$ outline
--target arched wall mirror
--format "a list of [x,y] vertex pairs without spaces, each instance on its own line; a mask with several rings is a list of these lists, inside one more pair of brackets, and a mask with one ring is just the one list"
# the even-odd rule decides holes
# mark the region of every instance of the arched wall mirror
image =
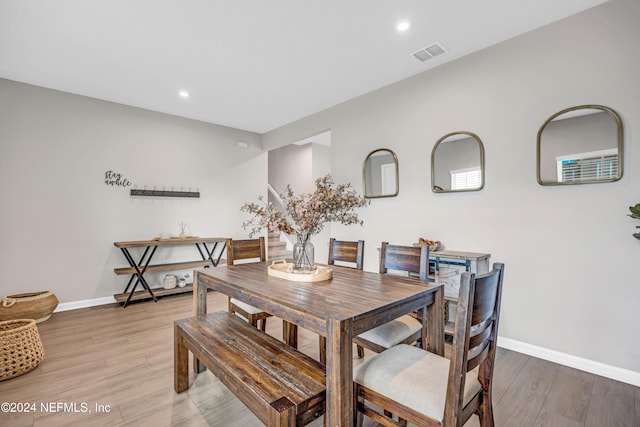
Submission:
[[365,159],[363,169],[364,197],[369,198],[394,197],[398,195],[399,191],[398,166],[398,160],[396,154],[392,151],[388,149],[378,149],[371,152]]
[[623,129],[621,120],[617,113],[610,108],[598,105],[584,105],[565,109],[549,117],[541,127],[537,136],[537,180],[540,185],[564,185],[611,182],[619,180],[622,176],[623,162]]
[[432,150],[431,161],[431,179],[432,191],[437,193],[475,191],[481,190],[484,186],[484,148],[481,140],[475,133],[460,131],[447,134],[439,139]]

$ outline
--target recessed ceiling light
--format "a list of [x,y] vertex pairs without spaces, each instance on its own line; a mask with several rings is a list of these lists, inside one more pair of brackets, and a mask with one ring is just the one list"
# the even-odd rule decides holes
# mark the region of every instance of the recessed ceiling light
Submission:
[[184,90],[180,90],[178,94],[180,97],[184,99],[189,98],[190,95],[188,91]]
[[400,21],[397,25],[396,27],[399,32],[402,32],[406,31],[411,27],[411,23],[408,21]]

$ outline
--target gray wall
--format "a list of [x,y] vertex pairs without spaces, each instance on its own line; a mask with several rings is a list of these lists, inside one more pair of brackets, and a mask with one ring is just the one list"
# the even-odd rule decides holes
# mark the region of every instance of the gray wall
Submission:
[[[635,338],[640,320],[640,290],[637,267],[640,245],[631,235],[637,222],[626,216],[629,206],[640,201],[640,158],[636,142],[640,116],[640,57],[637,53],[640,36],[640,1],[613,0],[608,3],[334,107],[265,134],[262,142],[267,150],[327,129],[332,131],[332,172],[338,181],[351,182],[362,191],[362,161],[374,148],[387,147],[395,151],[399,158],[400,196],[375,200],[362,211],[364,227],[332,226],[335,238],[365,239],[365,270],[377,270],[377,249],[382,241],[409,245],[421,237],[442,241],[450,249],[492,253],[492,261],[506,262],[506,270],[499,343],[576,364],[611,371],[640,383],[640,341]],[[565,107],[597,103],[611,107],[621,115],[625,129],[625,175],[616,183],[553,187],[539,186],[536,181],[536,134],[546,118]],[[463,129],[476,133],[484,142],[486,159],[485,189],[476,193],[435,194],[430,191],[430,154],[434,144],[443,134]]]
[[[0,230],[2,252],[0,267],[4,278],[0,283],[0,295],[46,289],[53,291],[62,303],[107,297],[123,291],[127,278],[113,274],[113,268],[127,265],[121,253],[113,246],[114,241],[151,239],[161,233],[179,235],[178,222],[187,221],[189,233],[204,237],[241,237],[247,234],[240,226],[244,218],[239,211],[241,204],[265,193],[267,158],[261,147],[261,136],[253,133],[204,123],[0,79]],[[130,198],[129,191],[132,187],[110,186],[104,183],[105,172],[110,170],[120,173],[137,187],[200,190],[200,199],[151,198]],[[195,248],[160,249],[153,260],[160,262],[167,259],[183,260],[199,259]],[[164,274],[149,275],[152,285],[161,285]],[[248,150],[235,147],[236,140],[249,142]]]

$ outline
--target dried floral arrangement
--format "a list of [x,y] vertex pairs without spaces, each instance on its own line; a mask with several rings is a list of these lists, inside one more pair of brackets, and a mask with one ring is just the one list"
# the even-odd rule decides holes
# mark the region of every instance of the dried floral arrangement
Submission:
[[262,196],[258,197],[258,202],[246,203],[241,207],[241,211],[251,213],[252,217],[243,223],[243,228],[249,229],[252,237],[265,228],[270,232],[280,231],[286,234],[301,236],[305,240],[321,231],[327,222],[338,222],[345,225],[363,224],[355,210],[368,205],[370,201],[359,195],[350,184],[342,184],[336,185],[329,174],[315,180],[315,190],[310,193],[294,194],[289,184],[287,187],[286,192],[280,195],[286,212],[281,212],[270,202],[265,202]]

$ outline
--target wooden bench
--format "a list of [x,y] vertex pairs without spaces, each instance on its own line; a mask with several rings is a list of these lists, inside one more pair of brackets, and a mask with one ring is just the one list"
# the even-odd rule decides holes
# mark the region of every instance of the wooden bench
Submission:
[[324,414],[326,387],[324,367],[317,361],[256,328],[234,315],[223,311],[175,321],[174,326],[174,387],[177,394],[189,389],[188,351],[192,352],[205,366],[267,426],[303,426]]

